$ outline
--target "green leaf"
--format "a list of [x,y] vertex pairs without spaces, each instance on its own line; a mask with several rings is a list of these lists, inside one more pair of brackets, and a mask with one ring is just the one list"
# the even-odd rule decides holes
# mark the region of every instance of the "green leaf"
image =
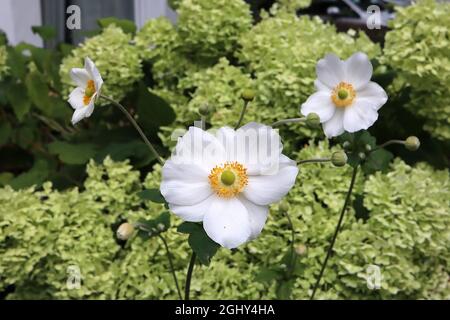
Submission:
[[189,234],[188,242],[193,251],[196,253],[199,260],[203,265],[209,265],[211,260],[216,253],[220,246],[209,238],[203,228],[203,226],[197,223],[189,222],[184,222],[177,229],[179,232]]
[[166,101],[158,96],[150,92],[146,86],[140,82],[138,91],[137,108],[137,113],[139,117],[139,122],[147,129],[156,129],[162,126],[166,126],[170,124],[175,120],[176,116],[174,111]]
[[289,281],[284,281],[279,283],[277,286],[276,290],[276,294],[277,298],[283,300],[289,300],[292,292],[293,285],[293,281],[291,280],[287,280]]
[[148,152],[147,146],[140,140],[135,140],[122,143],[111,143],[105,142],[100,145],[107,145],[96,154],[96,160],[100,162],[108,155],[115,161],[123,161],[130,158],[132,165],[138,168],[145,166],[149,164],[155,157],[152,153]]
[[144,239],[148,239],[158,235],[163,232],[168,230],[170,227],[170,213],[164,210],[157,218],[149,220],[139,220],[137,224],[139,229],[137,234]]
[[53,106],[52,102],[49,97],[49,89],[45,81],[45,79],[40,73],[34,72],[27,75],[25,81],[26,86],[31,100],[36,107],[42,111],[45,115],[52,116],[53,114],[52,112]]
[[140,192],[138,194],[139,197],[144,200],[148,200],[152,202],[159,203],[166,203],[165,199],[164,198],[160,192],[160,190],[155,188],[156,189],[147,189]]
[[394,157],[392,153],[384,149],[379,149],[370,153],[367,158],[362,167],[364,172],[368,174],[375,173],[373,172],[380,171],[384,171],[388,168],[390,163],[393,158]]
[[125,19],[121,19],[114,17],[105,17],[107,18],[98,19],[97,21],[99,26],[103,29],[112,24],[122,29],[125,33],[134,34],[136,31],[136,26],[134,22],[130,20]]
[[48,145],[49,152],[58,156],[61,161],[67,164],[79,165],[87,163],[90,159],[94,157],[96,153],[96,147],[94,144],[88,143],[73,144],[61,141],[56,141]]
[[44,40],[50,40],[56,37],[57,33],[55,28],[52,26],[32,26],[31,30],[32,28],[33,33],[37,34]]
[[0,186],[4,186],[8,184],[14,177],[15,176],[11,173],[9,172],[2,172],[4,173],[0,173]]
[[278,280],[282,275],[279,270],[277,270],[266,268],[261,268],[259,272],[255,277],[255,281],[263,283],[269,283],[275,280]]
[[10,47],[7,47],[8,54],[7,57],[7,65],[9,66],[11,75],[15,78],[22,79],[24,78],[27,72],[27,58],[23,55],[21,50],[18,47],[14,48]]
[[4,123],[0,123],[0,147],[8,142],[12,132],[12,128],[10,124],[7,122],[2,122]]
[[18,120],[21,122],[29,111],[31,107],[31,102],[28,98],[26,88],[22,84],[18,83],[14,83],[9,86],[9,90],[6,93],[7,98]]
[[48,161],[44,159],[37,159],[34,164],[32,168],[27,172],[23,173],[11,180],[9,184],[10,184],[12,188],[16,189],[26,188],[35,185],[40,186],[47,178],[51,170],[50,165]]

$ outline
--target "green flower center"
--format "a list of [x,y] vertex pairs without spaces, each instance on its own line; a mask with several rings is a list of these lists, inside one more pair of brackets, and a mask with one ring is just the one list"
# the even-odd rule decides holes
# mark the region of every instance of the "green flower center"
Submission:
[[348,97],[349,94],[347,90],[343,89],[341,89],[338,91],[338,95],[339,99],[344,100]]
[[235,182],[236,178],[234,173],[230,170],[227,170],[223,171],[220,178],[222,183],[225,185],[230,186]]

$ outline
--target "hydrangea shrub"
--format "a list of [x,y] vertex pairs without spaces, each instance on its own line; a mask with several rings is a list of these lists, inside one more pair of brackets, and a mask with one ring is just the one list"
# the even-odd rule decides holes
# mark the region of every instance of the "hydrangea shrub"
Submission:
[[[14,289],[7,298],[156,299],[177,298],[163,246],[156,238],[145,241],[137,237],[126,243],[115,240],[115,229],[121,221],[155,217],[164,209],[162,205],[140,200],[135,194],[143,188],[150,188],[159,186],[160,165],[141,182],[139,173],[126,162],[116,162],[106,159],[103,164],[90,163],[87,168],[88,176],[83,190],[74,189],[58,192],[47,183],[42,190],[31,189],[15,191],[8,187],[0,189],[2,204],[0,208],[0,251],[1,289],[13,285]],[[363,204],[369,218],[358,218],[358,209],[350,208],[323,281],[327,289],[318,293],[320,298],[449,298],[448,269],[450,258],[448,251],[449,224],[448,220],[449,176],[447,171],[435,171],[423,163],[414,168],[396,159],[389,174],[375,174],[366,181],[360,175],[354,195],[363,197]],[[296,185],[286,199],[296,233],[296,246],[304,246],[299,258],[302,275],[294,280],[292,298],[307,298],[313,285],[338,216],[338,211],[348,186],[349,167],[338,169],[325,165],[312,164],[302,169],[299,178],[304,183]],[[280,211],[278,205],[273,205],[266,228],[259,238],[240,248],[231,255],[225,250],[220,250],[209,267],[198,267],[192,283],[193,298],[212,299],[249,299],[276,298],[275,285],[254,281],[262,269],[279,263],[290,242],[290,231],[286,219]],[[174,264],[180,278],[184,275],[189,251],[185,235],[179,233],[173,227],[165,235],[174,256]],[[366,284],[366,269],[369,264],[379,264],[383,277],[381,290],[368,290]],[[72,265],[79,266],[83,279],[80,290],[68,290],[66,283],[68,275],[67,268]],[[323,156],[331,152],[326,142],[305,147],[298,153],[297,157]],[[179,225],[181,221],[174,217],[173,225]],[[16,219],[18,211],[22,219]]]

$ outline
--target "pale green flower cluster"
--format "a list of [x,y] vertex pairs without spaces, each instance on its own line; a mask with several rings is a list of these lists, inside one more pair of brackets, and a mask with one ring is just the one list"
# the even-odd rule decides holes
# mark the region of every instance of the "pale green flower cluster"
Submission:
[[233,53],[239,38],[245,32],[251,29],[252,22],[252,18],[249,6],[242,0],[182,0],[179,4],[177,11],[178,13],[178,20],[177,25],[179,34],[188,53],[192,54],[194,59],[213,59]]
[[450,86],[450,3],[438,3],[433,0],[420,0],[411,6],[398,9],[391,26],[392,30],[386,36],[383,61],[397,72],[398,79],[403,85],[399,90],[409,86],[412,90],[412,102],[407,106],[410,111],[426,119],[425,130],[429,131],[435,138],[450,140],[450,98],[447,91]]
[[[94,61],[96,66],[99,70],[104,82],[102,89],[102,93],[119,101],[125,96],[135,82],[139,80],[143,75],[141,61],[138,48],[130,44],[131,36],[125,33],[119,28],[113,25],[106,27],[100,34],[88,39],[78,47],[73,50],[70,55],[63,59],[60,69],[60,74],[64,87],[64,92],[67,96],[74,87],[69,76],[71,68],[82,68],[84,64],[84,58],[87,57]],[[98,103],[105,103],[102,99]]]
[[0,45],[0,82],[9,72],[9,68],[7,64],[7,51],[6,46],[2,45]]
[[[42,192],[33,189],[14,191],[8,187],[0,189],[0,274],[0,291],[13,284],[16,290],[6,298],[71,298],[158,299],[177,298],[165,251],[157,238],[146,240],[135,238],[123,245],[115,241],[115,230],[122,221],[134,222],[140,218],[150,219],[165,210],[163,205],[141,201],[135,194],[143,188],[159,187],[160,167],[158,164],[141,184],[138,173],[126,162],[114,162],[107,158],[101,166],[92,162],[87,167],[88,176],[82,192],[75,188],[60,192],[52,189],[50,184],[45,184]],[[375,298],[450,299],[450,290],[447,283],[450,257],[447,247],[449,234],[448,206],[450,177],[447,171],[435,171],[425,164],[413,168],[396,159],[389,174],[376,174],[364,181],[360,175],[355,190],[355,197],[363,197],[364,211],[354,205],[348,210],[342,231],[335,245],[336,254],[331,257],[323,281],[330,289],[318,292],[318,298]],[[327,163],[300,170],[299,181],[286,198],[296,233],[296,245],[304,245],[306,250],[298,259],[304,275],[295,279],[292,297],[296,299],[307,298],[313,286],[342,205],[350,174],[351,167],[335,168]],[[231,255],[227,250],[220,250],[208,268],[198,266],[191,288],[192,297],[206,299],[269,299],[275,297],[275,286],[255,282],[255,277],[262,268],[276,266],[288,248],[291,235],[286,217],[274,205],[264,230],[258,239],[245,245]],[[184,274],[190,251],[185,236],[172,227],[166,235],[174,257],[174,265],[180,278]],[[365,279],[367,266],[371,264],[379,265],[383,278],[381,290],[368,290]],[[297,155],[298,159],[328,156],[331,151],[325,142],[302,149]],[[79,266],[83,279],[80,290],[67,290],[67,268],[72,265]],[[182,221],[172,215],[172,225],[177,226]]]
[[276,5],[278,6],[275,8],[270,9],[273,10],[284,10],[295,13],[298,9],[310,7],[312,0],[277,0]]

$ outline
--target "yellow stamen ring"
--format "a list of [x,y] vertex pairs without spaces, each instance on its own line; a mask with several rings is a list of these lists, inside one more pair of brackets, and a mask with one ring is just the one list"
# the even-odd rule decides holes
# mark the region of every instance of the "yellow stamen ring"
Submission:
[[221,166],[217,166],[212,169],[210,175],[208,176],[211,187],[217,195],[221,197],[228,198],[235,196],[243,191],[248,182],[247,169],[241,164],[237,162],[227,162]]
[[85,90],[83,100],[84,105],[87,106],[90,102],[92,97],[95,93],[95,85],[93,80],[88,80]]
[[341,82],[333,89],[332,93],[331,98],[336,107],[346,107],[352,104],[355,97],[356,96],[356,92],[351,84],[345,82]]

